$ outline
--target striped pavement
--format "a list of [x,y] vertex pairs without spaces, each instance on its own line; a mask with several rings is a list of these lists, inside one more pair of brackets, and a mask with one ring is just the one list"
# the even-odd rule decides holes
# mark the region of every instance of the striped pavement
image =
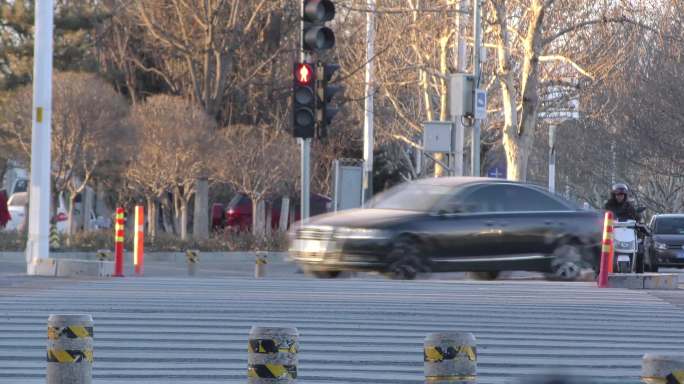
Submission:
[[115,279],[98,281],[15,278],[8,284],[0,284],[0,383],[45,383],[47,320],[50,313],[91,313],[95,323],[94,382],[99,384],[130,383],[246,383],[247,336],[252,326],[295,326],[300,332],[299,383],[422,383],[422,341],[428,333],[440,331],[467,331],[475,333],[478,345],[478,384],[530,383],[528,376],[539,372],[566,372],[579,376],[584,383],[639,383],[641,357],[645,352],[684,353],[684,310],[648,292],[595,288],[593,283],[557,283],[542,281],[403,281],[359,279],[320,280],[300,278],[167,278],[155,277]]

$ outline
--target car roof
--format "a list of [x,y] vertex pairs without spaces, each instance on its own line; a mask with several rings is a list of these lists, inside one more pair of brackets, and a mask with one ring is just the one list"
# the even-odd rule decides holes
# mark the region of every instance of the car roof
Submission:
[[[436,178],[425,178],[412,181],[414,183],[426,185],[453,187],[462,186],[470,184],[496,184],[505,183],[521,185],[529,185],[521,183],[499,178],[477,177],[438,177]],[[529,184],[530,187],[535,185]]]

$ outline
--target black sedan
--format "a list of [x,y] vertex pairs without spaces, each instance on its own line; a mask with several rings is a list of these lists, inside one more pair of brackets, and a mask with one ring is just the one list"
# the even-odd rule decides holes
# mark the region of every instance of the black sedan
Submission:
[[671,267],[684,268],[684,214],[660,214],[653,216],[650,223],[650,227],[652,236],[650,244],[650,250],[651,254],[656,256],[657,266],[662,267]]
[[433,178],[404,183],[379,195],[369,203],[369,208],[344,211],[312,218],[293,232],[290,247],[290,255],[305,271],[320,277],[334,277],[343,271],[371,271],[383,273],[396,278],[412,279],[418,273],[437,272],[470,271],[478,278],[495,278],[500,271],[511,270],[542,271],[552,278],[562,280],[573,280],[579,277],[581,267],[597,267],[602,226],[602,216],[597,212],[584,210],[538,187],[499,179],[454,177],[456,178]]

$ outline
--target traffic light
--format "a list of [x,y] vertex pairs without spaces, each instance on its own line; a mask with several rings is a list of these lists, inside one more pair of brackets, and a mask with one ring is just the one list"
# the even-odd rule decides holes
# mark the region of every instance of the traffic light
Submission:
[[304,24],[302,34],[302,39],[301,46],[304,51],[315,52],[320,52],[332,48],[335,43],[335,37],[333,31],[324,25],[324,23],[332,20],[335,15],[335,7],[333,2],[329,0],[304,0],[303,18]]
[[313,138],[315,133],[316,120],[315,116],[316,104],[316,96],[315,92],[316,80],[316,68],[315,64],[309,63],[295,63],[294,68],[293,101],[293,136],[299,138]]
[[342,86],[330,84],[333,75],[340,69],[340,65],[336,64],[327,64],[319,63],[317,67],[316,92],[317,100],[316,108],[317,134],[318,138],[323,138],[327,137],[327,127],[331,124],[333,117],[337,114],[338,110],[335,106],[331,105],[333,97],[344,89]]

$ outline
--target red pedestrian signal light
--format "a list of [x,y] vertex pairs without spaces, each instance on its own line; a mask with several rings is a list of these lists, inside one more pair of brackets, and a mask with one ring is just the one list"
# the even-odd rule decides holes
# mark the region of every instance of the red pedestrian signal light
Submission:
[[294,72],[294,77],[292,97],[293,136],[299,138],[313,138],[315,134],[316,119],[315,121],[316,101],[315,87],[316,85],[316,65],[313,63],[295,63],[293,68]]
[[308,85],[312,83],[314,74],[311,65],[304,63],[297,63],[295,70],[295,78],[297,82],[301,85]]

